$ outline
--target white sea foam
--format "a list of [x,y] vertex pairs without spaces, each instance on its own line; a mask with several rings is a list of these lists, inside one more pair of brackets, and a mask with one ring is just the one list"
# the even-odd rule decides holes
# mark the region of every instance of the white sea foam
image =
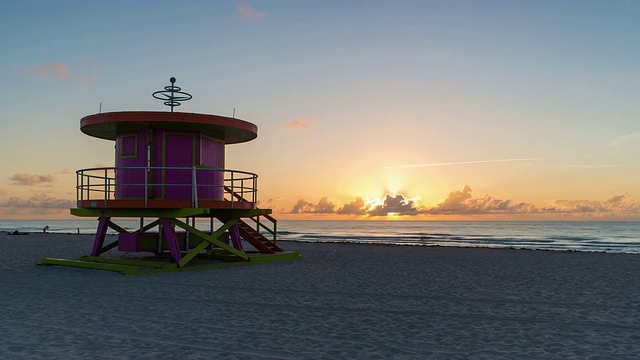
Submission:
[[[285,240],[311,242],[349,242],[412,245],[427,245],[469,247],[514,248],[546,250],[628,253],[640,253],[640,222],[468,222],[396,221],[278,221],[279,238]],[[95,233],[97,225],[96,220],[73,220],[45,221],[14,221],[0,220],[0,232],[4,233],[18,230],[22,232],[42,232],[43,226],[50,226],[49,232],[58,233],[75,233],[88,234]],[[139,228],[139,220],[115,220],[126,229],[133,230]],[[199,221],[199,228],[209,229],[209,221]]]

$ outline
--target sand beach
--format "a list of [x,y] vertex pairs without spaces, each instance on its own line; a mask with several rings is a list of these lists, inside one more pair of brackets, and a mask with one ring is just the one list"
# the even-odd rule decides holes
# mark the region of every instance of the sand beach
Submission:
[[281,242],[282,247],[302,253],[305,259],[180,273],[126,276],[114,272],[54,266],[35,266],[41,257],[77,258],[90,252],[92,235],[36,234],[25,236],[1,235],[0,275],[0,357],[7,359],[296,359],[426,359],[628,359],[640,357],[640,255],[493,249]]

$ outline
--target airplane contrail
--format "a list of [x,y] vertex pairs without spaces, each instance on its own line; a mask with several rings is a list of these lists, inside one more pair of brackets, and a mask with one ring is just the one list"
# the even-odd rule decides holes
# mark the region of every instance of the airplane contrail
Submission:
[[419,164],[401,165],[384,167],[385,169],[400,168],[425,167],[444,166],[459,165],[472,164],[489,163],[508,162],[531,161],[540,160],[543,158],[521,158],[519,159],[509,159],[487,160],[479,160],[473,161],[455,162],[439,163]]

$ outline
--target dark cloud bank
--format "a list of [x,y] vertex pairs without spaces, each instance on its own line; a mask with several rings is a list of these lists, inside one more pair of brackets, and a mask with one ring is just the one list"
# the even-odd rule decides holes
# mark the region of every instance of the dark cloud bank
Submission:
[[400,194],[387,194],[381,202],[376,204],[369,204],[360,197],[356,197],[354,201],[338,206],[325,197],[321,198],[316,204],[300,199],[289,212],[293,214],[331,214],[369,216],[374,217],[385,216],[391,213],[397,216],[432,215],[499,215],[522,214],[570,214],[619,213],[636,214],[640,213],[640,203],[631,200],[629,194],[615,196],[605,201],[589,200],[556,200],[550,207],[542,207],[529,203],[498,199],[487,195],[477,198],[473,198],[471,189],[467,184],[461,191],[452,191],[445,200],[432,207],[421,206],[418,202]]

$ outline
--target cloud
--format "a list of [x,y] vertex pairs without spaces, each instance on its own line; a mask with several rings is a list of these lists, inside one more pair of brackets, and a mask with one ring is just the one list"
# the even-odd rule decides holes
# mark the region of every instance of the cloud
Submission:
[[52,214],[58,213],[65,211],[75,206],[75,201],[70,199],[57,199],[45,193],[40,193],[26,200],[18,197],[12,197],[5,201],[0,203],[0,208],[4,208],[11,209],[12,214],[26,213],[35,215]]
[[69,78],[71,72],[69,66],[63,63],[59,62],[50,62],[43,64],[28,68],[26,70],[27,73],[35,77],[53,77],[61,79],[65,79]]
[[324,197],[316,204],[300,199],[289,213],[294,214],[329,214],[371,216],[375,217],[392,215],[397,216],[436,215],[440,216],[463,215],[512,215],[535,214],[563,214],[590,217],[600,217],[614,215],[640,217],[640,202],[633,200],[628,193],[617,195],[603,201],[599,200],[555,200],[545,206],[541,206],[525,202],[515,202],[509,199],[500,199],[487,195],[480,197],[473,197],[471,186],[465,185],[462,190],[451,192],[445,200],[432,207],[421,206],[416,199],[411,199],[401,194],[388,194],[382,199],[365,200],[360,197],[339,207]]
[[517,203],[513,204],[511,200],[502,200],[486,195],[481,198],[473,198],[471,194],[473,190],[467,185],[460,191],[452,191],[444,201],[431,208],[425,209],[424,214],[450,215],[491,214],[510,214],[533,213],[538,213],[542,211],[534,205],[529,203]]
[[68,167],[66,167],[61,170],[60,169],[60,174],[72,174],[76,172],[72,169]]
[[281,199],[281,197],[276,199],[271,198],[266,200],[258,200],[258,203],[257,201],[256,205],[261,208],[274,209],[277,207],[276,201]]
[[91,85],[100,78],[102,70],[98,64],[94,62],[82,65],[82,70],[83,74],[76,75],[71,71],[71,67],[61,62],[51,62],[31,67],[25,69],[25,73],[36,78],[53,78],[60,79],[80,87],[87,87]]
[[630,133],[621,136],[614,140],[609,145],[614,151],[614,152],[618,153],[634,149],[640,145],[640,133]]
[[324,214],[335,213],[335,204],[329,201],[327,197],[322,197],[317,204],[310,203],[306,201],[301,199],[295,204],[290,213],[294,214],[305,213]]
[[407,198],[400,194],[393,195],[387,194],[380,204],[374,205],[367,210],[367,214],[374,216],[386,216],[392,213],[395,215],[403,216],[412,215],[417,215],[419,211],[417,207],[417,203],[413,200]]
[[620,76],[624,76],[633,75],[637,74],[637,71],[633,69],[615,69],[613,72],[614,75]]
[[263,12],[258,12],[253,9],[246,1],[242,1],[237,5],[236,10],[238,15],[243,18],[247,20],[251,20],[253,21],[258,20],[265,16],[267,14]]
[[9,178],[13,183],[15,185],[33,186],[52,182],[56,179],[51,175],[20,174],[15,174]]
[[0,196],[8,195],[7,194],[7,192],[1,189],[0,190]]
[[611,198],[604,201],[594,200],[555,200],[552,208],[546,209],[548,212],[565,213],[627,213],[640,211],[640,203],[633,201],[628,193],[623,193],[623,194],[611,197]]
[[301,199],[296,203],[289,213],[296,214],[304,213],[323,214],[358,215],[381,216],[386,216],[390,213],[397,215],[417,215],[420,211],[415,200],[409,199],[400,194],[394,195],[388,194],[382,199],[366,201],[360,197],[356,197],[354,201],[345,204],[339,208],[326,197],[321,198],[317,204],[311,203]]
[[467,185],[465,185],[462,191],[457,191],[451,192],[447,198],[444,201],[433,208],[433,212],[450,213],[465,211],[469,207],[465,204],[467,200],[471,199],[471,188]]
[[315,121],[313,118],[307,119],[306,119],[301,118],[290,121],[284,126],[288,129],[295,130],[309,130],[313,128],[313,125]]
[[441,215],[464,215],[487,214],[550,214],[554,213],[567,214],[581,214],[592,213],[596,214],[623,213],[636,213],[640,211],[640,203],[632,201],[627,193],[615,196],[605,201],[595,200],[554,200],[551,206],[545,207],[523,202],[515,203],[511,200],[502,200],[486,195],[480,198],[473,198],[471,194],[471,188],[466,184],[462,191],[451,192],[445,201],[425,210],[424,214]]
[[564,168],[579,169],[603,169],[618,168],[627,166],[628,165],[618,164],[569,164],[565,165],[561,165],[560,167]]
[[90,75],[83,75],[79,76],[77,80],[82,87],[88,87],[90,86],[97,81],[100,77],[102,72],[102,68],[97,64],[94,64],[94,73]]
[[344,205],[336,211],[337,214],[348,215],[365,215],[366,213],[365,201],[360,197],[355,197],[357,198],[353,201]]

